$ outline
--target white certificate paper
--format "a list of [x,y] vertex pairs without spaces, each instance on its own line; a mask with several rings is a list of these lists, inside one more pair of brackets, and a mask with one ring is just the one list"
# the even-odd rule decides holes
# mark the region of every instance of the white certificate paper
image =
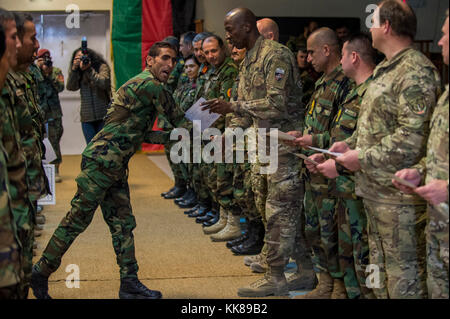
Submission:
[[191,121],[193,122],[194,120],[201,121],[201,130],[202,132],[206,129],[210,127],[221,115],[216,113],[209,113],[209,109],[204,111],[203,112],[201,104],[207,100],[203,98],[201,98],[194,104],[185,113],[185,117]]

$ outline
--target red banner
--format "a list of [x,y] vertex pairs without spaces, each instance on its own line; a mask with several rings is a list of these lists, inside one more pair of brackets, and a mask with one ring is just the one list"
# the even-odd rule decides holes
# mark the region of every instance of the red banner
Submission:
[[[146,58],[148,54],[148,51],[155,42],[163,40],[164,38],[173,34],[172,9],[171,0],[142,0],[142,65],[145,69]],[[141,145],[144,152],[150,152],[162,150],[165,148],[161,145],[145,144]],[[156,130],[160,130],[155,121],[153,129]]]

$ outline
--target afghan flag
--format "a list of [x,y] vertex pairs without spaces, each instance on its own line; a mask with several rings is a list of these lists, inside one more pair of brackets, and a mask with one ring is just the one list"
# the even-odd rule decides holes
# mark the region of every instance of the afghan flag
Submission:
[[[149,49],[155,42],[163,40],[167,36],[173,35],[177,36],[189,30],[192,30],[195,11],[195,0],[114,0],[113,3],[112,35],[111,33],[114,69],[117,88],[142,71],[145,67],[145,62]],[[142,151],[158,151],[163,149],[162,145],[143,144]],[[153,130],[160,130],[157,126],[155,121]]]

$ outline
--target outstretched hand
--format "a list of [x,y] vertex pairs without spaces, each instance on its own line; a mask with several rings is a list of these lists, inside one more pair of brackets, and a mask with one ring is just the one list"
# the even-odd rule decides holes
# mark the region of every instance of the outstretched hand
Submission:
[[204,102],[201,104],[202,108],[203,111],[208,110],[212,113],[217,113],[223,115],[230,113],[234,112],[233,111],[231,103],[225,101],[220,99],[213,99]]

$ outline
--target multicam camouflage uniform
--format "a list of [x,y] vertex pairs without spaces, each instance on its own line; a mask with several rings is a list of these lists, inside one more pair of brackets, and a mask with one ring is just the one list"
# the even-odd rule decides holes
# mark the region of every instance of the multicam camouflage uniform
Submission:
[[[448,197],[446,201],[438,205],[428,204],[428,223],[426,231],[427,248],[427,275],[428,297],[434,299],[449,299],[449,293],[449,202]],[[431,129],[428,141],[426,158],[422,159],[419,167],[422,173],[426,173],[426,184],[435,179],[443,180],[448,182],[449,176],[448,172],[449,162],[449,155],[448,151],[449,139],[449,88],[447,84],[446,90],[439,100],[432,117],[430,125]]]
[[356,195],[363,197],[369,224],[368,229],[370,253],[370,263],[379,267],[380,275],[380,288],[375,288],[374,292],[377,298],[422,298],[426,296],[425,273],[425,240],[426,208],[424,200],[414,194],[410,195],[400,192],[392,183],[392,176],[399,170],[413,166],[425,155],[427,138],[429,133],[429,121],[439,93],[440,81],[437,69],[423,54],[413,48],[406,48],[389,60],[382,61],[374,71],[372,83],[367,90],[361,105],[361,112],[358,120],[357,131],[349,142],[352,147],[356,136],[356,148],[359,152],[359,160],[362,170],[356,173]]
[[77,178],[78,190],[71,203],[72,208],[62,220],[49,242],[41,258],[36,265],[36,269],[43,275],[48,276],[59,267],[63,255],[78,235],[88,227],[98,206],[101,206],[103,216],[111,231],[114,249],[117,257],[121,278],[137,276],[138,266],[135,257],[133,236],[132,232],[136,225],[130,203],[130,196],[128,182],[128,163],[130,159],[139,148],[142,142],[158,143],[167,142],[168,135],[161,131],[155,132],[151,131],[153,124],[158,115],[158,126],[167,129],[172,123],[164,116],[165,108],[174,104],[171,93],[166,90],[164,85],[160,82],[147,69],[128,81],[115,93],[112,105],[105,119],[106,123],[104,127],[88,145],[83,154],[81,166],[82,170]]
[[[338,249],[337,215],[335,213],[336,199],[331,196],[329,192],[328,181],[324,176],[317,174],[311,174],[304,169],[305,183],[305,215],[306,223],[305,232],[309,243],[311,243],[313,254],[313,264],[319,272],[328,272],[334,278],[342,278],[342,274],[339,270]],[[344,74],[341,66],[337,66],[330,74],[322,76],[316,83],[316,89],[309,102],[305,119],[305,126],[304,135],[308,134],[312,134],[312,146],[322,148],[328,148],[330,144],[330,130],[333,120],[338,112],[338,108],[343,102],[349,91],[352,87],[352,83]],[[303,150],[306,155],[311,155],[315,151]]]
[[9,193],[11,201],[11,207],[17,233],[17,238],[21,249],[20,262],[23,273],[23,277],[19,285],[19,298],[26,298],[28,294],[31,279],[33,236],[35,221],[34,211],[29,197],[27,179],[27,165],[20,137],[18,118],[15,107],[16,103],[16,97],[7,85],[2,91],[2,97],[3,101],[6,105],[2,110],[2,128],[1,137],[4,150],[7,155],[7,167],[9,182]]
[[[338,254],[341,276],[343,277],[348,297],[351,299],[360,298],[374,298],[373,292],[366,285],[366,269],[369,263],[369,252],[367,232],[367,220],[362,199],[355,195],[355,188],[354,175],[344,169],[339,164],[335,164],[340,174],[336,179],[329,180],[329,185],[332,195],[338,198],[335,208],[338,225]],[[356,128],[357,121],[360,110],[360,104],[365,93],[373,78],[369,77],[366,81],[353,89],[347,96],[343,104],[339,106],[339,110],[333,121],[330,132],[331,138],[330,144],[344,140],[352,135]]]
[[50,163],[52,164],[60,164],[62,161],[60,146],[60,141],[63,133],[62,116],[63,116],[60,102],[58,94],[64,90],[64,78],[62,72],[59,68],[53,67],[52,73],[48,76],[43,76],[43,80],[39,86],[39,91],[41,99],[41,108],[45,115],[45,120],[48,125],[48,137],[56,155],[56,159]]
[[[253,125],[257,128],[276,128],[284,131],[295,130],[301,130],[304,117],[304,109],[301,103],[302,91],[294,56],[286,47],[274,41],[266,40],[260,35],[252,49],[248,51],[246,56],[240,67],[240,78],[238,92],[238,101],[231,101],[234,112],[237,116],[250,116],[253,120]],[[302,208],[302,201],[303,197],[302,184],[299,174],[300,164],[296,157],[287,152],[286,147],[278,144],[278,168],[276,172],[268,175],[264,175],[267,187],[266,189],[257,189],[255,184],[253,188],[256,197],[267,196],[265,202],[265,211],[267,222],[265,241],[267,248],[267,262],[270,268],[270,273],[281,272],[292,254],[294,245],[299,245],[303,248],[304,254],[302,269],[311,269],[309,254],[309,248],[304,240],[298,243],[294,243]]]
[[[10,187],[8,178],[7,161],[8,156],[3,145],[3,141],[0,139],[0,299],[13,299],[21,297],[18,290],[19,284],[23,277],[23,273],[21,267],[19,242],[16,231],[16,227],[13,216],[11,207],[9,191]],[[6,105],[0,96],[0,114],[7,114]],[[0,119],[0,137],[3,137],[3,131],[4,121],[9,119],[3,116]]]

